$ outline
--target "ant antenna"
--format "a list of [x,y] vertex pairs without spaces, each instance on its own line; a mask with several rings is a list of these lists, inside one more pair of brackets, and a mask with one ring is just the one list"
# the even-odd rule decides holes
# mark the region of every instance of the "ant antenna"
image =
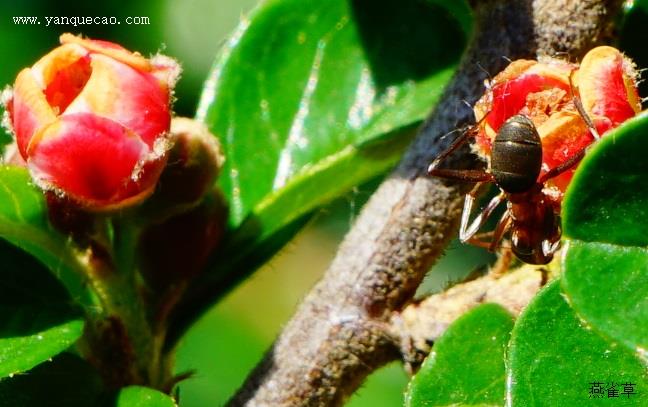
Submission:
[[484,73],[486,74],[487,78],[487,89],[491,89],[493,79],[489,71],[484,68],[479,61],[477,63],[476,61],[476,66]]
[[439,139],[442,140],[454,133],[459,132],[460,132],[466,129],[466,126],[461,126],[463,127],[456,128],[442,135]]
[[470,138],[475,136],[478,128],[486,118],[488,115],[488,113],[476,123],[471,125],[466,125],[451,131],[442,136],[441,139],[452,133],[460,131],[461,133],[451,144],[448,148],[436,157],[428,167],[428,173],[434,171],[444,159],[457,149],[462,145],[467,142]]

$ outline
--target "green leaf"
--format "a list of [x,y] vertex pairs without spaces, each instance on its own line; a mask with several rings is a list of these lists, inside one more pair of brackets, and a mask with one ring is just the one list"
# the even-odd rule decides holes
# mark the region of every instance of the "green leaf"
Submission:
[[644,114],[628,122],[603,138],[583,160],[566,194],[563,209],[563,225],[566,242],[565,246],[563,287],[571,304],[579,315],[600,332],[648,358],[648,243],[648,162],[645,158],[648,153],[648,115]]
[[69,347],[82,335],[84,322],[80,311],[75,307],[61,284],[39,263],[23,252],[0,240],[0,261],[2,265],[0,276],[0,378],[26,371],[58,354]]
[[565,196],[562,215],[563,219],[564,234],[570,238],[588,241],[604,242],[628,246],[648,246],[648,184],[646,178],[648,171],[648,161],[644,158],[648,149],[648,139],[646,135],[648,128],[648,114],[641,114],[603,137],[582,160]]
[[138,386],[131,386],[123,389],[118,393],[117,400],[115,407],[177,407],[176,402],[168,396],[156,390],[150,388]]
[[90,406],[105,407],[178,407],[172,398],[154,389],[138,386],[130,386],[115,392],[106,390],[98,373],[92,366],[75,354],[69,353],[62,353],[49,362],[43,363],[27,373],[0,380],[0,406],[12,407],[86,407]]
[[[169,335],[169,346],[201,311],[278,251],[307,221],[313,210],[361,183],[380,175],[395,164],[413,136],[417,127],[432,109],[454,71],[465,44],[471,15],[465,1],[451,2],[408,0],[403,2],[356,0],[269,0],[262,3],[235,31],[220,53],[203,92],[197,115],[221,139],[226,161],[219,183],[230,206],[228,242],[209,261],[210,273],[205,273],[191,285]],[[201,292],[211,293],[207,299]]]
[[48,220],[47,208],[42,192],[32,184],[31,179],[27,171],[23,168],[7,166],[0,166],[0,238],[4,239],[26,251],[46,265],[50,270],[65,286],[70,294],[79,302],[85,304],[93,304],[92,297],[84,283],[79,265],[67,243],[67,239],[53,229]]
[[97,373],[89,364],[79,357],[70,353],[63,353],[52,360],[37,367],[26,374],[15,376],[11,378],[0,380],[0,405],[10,407],[83,407],[104,405],[102,395],[103,390],[101,380]]
[[620,342],[630,349],[640,353],[648,361],[648,250],[643,247],[626,247],[602,243],[575,241],[569,242],[564,263],[565,272],[563,287],[572,305],[579,315],[592,325],[595,329]]
[[244,235],[251,234],[261,240],[353,186],[383,172],[395,163],[416,127],[430,111],[452,73],[463,48],[466,36],[457,20],[441,5],[409,0],[397,4],[391,1],[303,0],[275,0],[265,2],[245,19],[224,48],[207,83],[198,111],[198,118],[205,121],[222,142],[227,159],[220,185],[231,205],[230,225],[235,229],[245,222]]
[[474,309],[454,322],[434,345],[433,350],[409,385],[405,401],[405,406],[447,406],[451,405],[472,406],[501,406],[504,400],[505,390],[505,373],[504,356],[513,322],[512,316],[499,305],[485,304]]
[[606,339],[580,321],[561,294],[559,281],[554,281],[542,290],[520,316],[512,332],[507,369],[507,405],[520,406],[574,406],[597,401],[589,399],[592,383],[601,383],[606,389],[614,383],[620,394],[623,390],[621,383],[633,383],[636,395],[608,399],[607,389],[603,396],[609,405],[628,406],[646,405],[646,395],[648,391],[648,378],[646,367],[636,355],[616,343]]

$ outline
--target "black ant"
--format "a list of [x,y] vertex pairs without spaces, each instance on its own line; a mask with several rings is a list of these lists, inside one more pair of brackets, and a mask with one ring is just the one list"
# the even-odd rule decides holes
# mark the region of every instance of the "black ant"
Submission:
[[[490,168],[486,170],[457,170],[436,168],[444,159],[476,134],[485,116],[476,124],[460,136],[429,165],[428,174],[449,179],[478,183],[466,196],[461,220],[459,237],[462,242],[467,242],[495,251],[506,233],[510,231],[512,252],[522,261],[532,264],[548,264],[560,246],[561,231],[559,217],[560,203],[544,190],[544,183],[575,166],[583,157],[588,147],[582,149],[560,165],[546,172],[540,177],[542,162],[542,143],[536,128],[531,120],[523,115],[519,114],[509,118],[500,128],[494,139],[491,152]],[[493,183],[500,189],[500,193],[491,200],[477,217],[469,224],[472,207],[482,183]],[[479,235],[476,234],[499,204],[507,200],[507,207],[494,231]],[[573,103],[595,140],[601,138],[584,108],[574,89],[570,76]],[[487,235],[492,236],[489,243],[479,239]]]

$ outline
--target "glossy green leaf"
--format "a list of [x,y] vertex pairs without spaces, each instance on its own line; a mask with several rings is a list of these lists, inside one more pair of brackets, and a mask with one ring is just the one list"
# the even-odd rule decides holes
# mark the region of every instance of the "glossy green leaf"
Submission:
[[0,238],[4,239],[26,251],[46,265],[50,270],[66,287],[71,295],[81,303],[92,304],[91,296],[81,278],[82,274],[79,270],[79,265],[68,246],[66,238],[55,231],[49,223],[47,208],[42,192],[31,183],[31,179],[27,171],[22,168],[6,166],[0,166]]
[[177,406],[173,399],[166,395],[156,390],[150,388],[138,386],[131,386],[123,389],[118,393],[117,399],[115,407],[175,407]]
[[[642,361],[632,352],[614,342],[604,338],[580,321],[561,294],[559,281],[554,281],[542,290],[520,316],[512,332],[507,368],[507,405],[518,406],[535,406],[568,407],[606,401],[615,406],[639,406],[647,404],[648,384],[648,373]],[[591,391],[594,383],[601,383],[604,388],[603,400],[590,400]],[[622,383],[632,383],[636,395],[621,397]],[[609,399],[607,388],[612,389],[615,383],[620,396]]]
[[110,404],[104,395],[101,379],[93,367],[76,355],[69,353],[63,353],[49,362],[44,363],[27,373],[0,380],[0,405],[8,407],[71,407],[106,406]]
[[154,389],[137,386],[126,387],[116,392],[107,390],[104,386],[99,374],[89,363],[72,353],[63,353],[48,362],[41,364],[29,372],[0,380],[0,406],[13,407],[161,407],[177,407],[176,403],[168,396]]
[[231,206],[230,224],[235,228],[247,221],[245,234],[251,230],[261,239],[357,184],[384,171],[396,162],[414,128],[430,111],[453,71],[463,48],[466,36],[457,20],[437,2],[428,3],[412,0],[396,3],[388,1],[338,0],[323,2],[312,0],[274,0],[265,2],[243,22],[222,51],[206,86],[198,111],[198,118],[204,120],[221,140],[227,160],[221,180],[221,186]]
[[464,46],[471,17],[464,0],[458,2],[406,0],[402,2],[357,0],[270,0],[264,2],[243,22],[225,45],[206,84],[197,114],[221,140],[226,159],[219,183],[230,206],[229,231],[225,244],[210,260],[209,271],[194,282],[179,309],[169,337],[170,347],[186,327],[202,310],[273,255],[305,224],[314,209],[364,181],[375,178],[396,163],[418,126],[434,106],[455,68]]
[[581,164],[566,194],[563,210],[564,235],[568,239],[565,246],[563,287],[575,311],[597,330],[648,357],[648,243],[648,161],[645,157],[648,153],[648,115],[643,115],[628,122],[603,138],[588,154]]
[[2,267],[0,274],[0,378],[26,371],[58,354],[68,348],[82,335],[84,322],[81,313],[73,304],[65,290],[57,280],[38,262],[25,253],[5,242],[0,240],[0,260]]
[[433,350],[409,385],[405,401],[405,406],[448,406],[452,405],[471,406],[501,406],[504,400],[505,390],[505,374],[504,355],[513,324],[512,316],[499,305],[485,304],[471,311],[454,322],[434,345]]
[[565,271],[563,286],[573,307],[586,320],[598,331],[622,343],[630,349],[637,351],[648,361],[648,250],[643,247],[627,247],[603,243],[575,241],[569,241],[564,265]]

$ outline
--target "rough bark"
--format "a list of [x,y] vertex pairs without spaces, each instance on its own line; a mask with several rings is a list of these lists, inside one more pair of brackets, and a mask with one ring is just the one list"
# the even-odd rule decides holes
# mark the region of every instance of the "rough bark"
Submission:
[[[449,140],[439,138],[457,127],[472,122],[472,111],[466,104],[473,104],[484,91],[483,82],[487,75],[498,73],[510,60],[563,53],[575,61],[594,45],[604,42],[611,36],[613,19],[621,6],[622,1],[588,0],[581,1],[565,0],[487,0],[472,1],[475,13],[476,27],[472,40],[457,72],[437,106],[398,166],[373,195],[340,246],[337,255],[322,279],[307,296],[276,342],[231,401],[230,406],[340,406],[358,387],[368,374],[387,362],[400,357],[401,336],[394,334],[391,316],[409,303],[421,280],[455,234],[466,187],[426,176],[426,168],[435,156],[446,147]],[[465,149],[455,155],[454,167],[475,161]]]

